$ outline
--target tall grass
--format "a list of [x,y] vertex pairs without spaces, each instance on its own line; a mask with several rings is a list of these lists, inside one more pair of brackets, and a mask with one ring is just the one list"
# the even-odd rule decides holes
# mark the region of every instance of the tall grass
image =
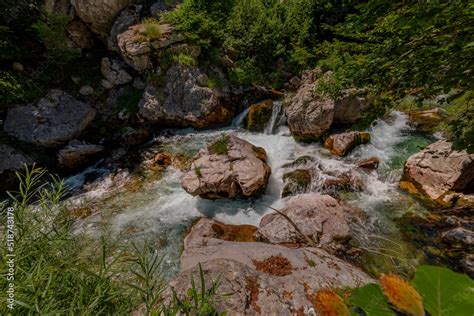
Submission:
[[[0,205],[1,232],[0,261],[0,301],[0,315],[127,315],[137,310],[146,315],[157,315],[166,311],[166,315],[183,314],[203,315],[208,314],[199,312],[202,304],[209,305],[215,290],[201,295],[203,302],[184,310],[178,305],[176,300],[170,299],[171,303],[165,304],[163,294],[167,286],[160,274],[162,260],[144,241],[142,247],[135,245],[111,245],[105,236],[98,240],[92,240],[80,234],[73,233],[72,227],[74,220],[69,214],[66,205],[61,202],[66,192],[64,182],[55,176],[47,176],[45,170],[33,167],[19,174],[19,192],[9,192],[9,198]],[[7,289],[10,282],[7,278],[7,255],[9,250],[6,245],[6,207],[13,207],[15,211],[15,242],[14,246],[15,262],[15,307],[12,311],[6,307]],[[113,248],[123,248],[122,251],[112,251]]]

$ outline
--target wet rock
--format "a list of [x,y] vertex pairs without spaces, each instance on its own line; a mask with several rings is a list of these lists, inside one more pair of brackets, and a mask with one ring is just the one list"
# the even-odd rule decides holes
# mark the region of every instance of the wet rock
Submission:
[[339,191],[364,191],[365,185],[361,177],[356,174],[358,173],[350,172],[351,171],[338,174],[333,173],[327,174],[323,174],[319,182],[320,184],[320,191],[329,194],[333,195]]
[[123,9],[129,4],[129,0],[71,0],[71,4],[74,6],[76,13],[85,23],[89,25],[90,29],[103,40],[106,41],[108,37],[110,29],[116,17],[120,12]]
[[143,128],[139,128],[135,129],[134,128],[130,128],[122,135],[122,139],[124,144],[127,145],[138,145],[142,144],[146,142],[150,136],[150,132],[147,130]]
[[249,242],[256,241],[255,234],[257,227],[250,225],[231,225],[222,223],[212,219],[202,218],[194,224],[191,230],[184,239],[184,247],[187,249],[203,247],[203,240],[210,238],[214,238],[222,240],[244,242]]
[[221,90],[215,88],[203,87],[198,84],[198,78],[202,73],[199,69],[186,67],[180,64],[174,64],[167,71],[164,87],[157,87],[152,84],[148,85],[139,104],[139,112],[142,117],[149,121],[157,124],[178,127],[183,127],[190,126],[198,128],[203,128],[217,125],[221,125],[230,121],[234,115],[233,111],[221,105]]
[[283,197],[287,197],[287,196],[299,194],[308,192],[311,186],[313,170],[309,169],[298,169],[291,171],[284,174],[283,177],[284,186],[281,195]]
[[275,212],[265,215],[261,220],[258,232],[264,239],[273,244],[308,244],[305,238],[301,233],[313,240],[316,245],[328,249],[333,248],[336,244],[345,242],[351,238],[351,231],[345,216],[345,207],[340,204],[337,200],[327,195],[321,195],[317,193],[310,193],[292,197],[287,200],[286,207],[279,211],[286,215],[298,228],[301,234],[293,226],[285,217]]
[[168,47],[176,43],[182,42],[184,38],[180,33],[175,32],[172,26],[168,24],[163,23],[158,25],[160,37],[158,38],[150,38],[144,35],[146,26],[142,24],[138,24],[131,26],[124,32],[117,36],[117,43],[120,53],[125,61],[133,68],[139,72],[152,68],[153,62],[154,52]]
[[458,244],[469,246],[473,246],[474,244],[474,232],[470,230],[460,227],[458,227],[447,231],[443,233],[442,234],[441,236],[443,240],[449,243]]
[[63,144],[79,135],[91,122],[95,118],[96,111],[87,104],[79,101],[60,90],[53,89],[45,97],[41,99],[35,104],[12,108],[8,111],[4,126],[4,132],[23,141],[43,146],[51,147]]
[[272,114],[273,100],[266,100],[259,103],[251,105],[249,111],[247,118],[247,128],[251,131],[256,131],[261,132],[264,130],[267,123],[270,119]]
[[293,162],[282,165],[282,168],[293,168],[301,166],[306,166],[306,165],[314,163],[315,161],[314,157],[308,156],[301,156],[294,160]]
[[120,61],[116,59],[112,59],[107,57],[103,57],[101,61],[101,70],[102,74],[107,82],[102,85],[107,88],[111,88],[115,86],[120,85],[126,84],[132,81],[133,79],[125,69],[124,64]]
[[100,145],[90,144],[84,143],[77,141],[71,141],[67,146],[59,151],[57,156],[58,160],[60,166],[64,168],[73,169],[82,166],[93,158],[98,154],[104,150],[104,147]]
[[425,196],[442,204],[442,198],[451,191],[460,192],[464,192],[470,190],[474,187],[474,154],[469,154],[465,151],[459,151],[452,149],[452,144],[443,140],[441,140],[430,145],[426,148],[418,153],[413,155],[406,161],[402,178],[400,182],[400,187],[407,190],[411,193]]
[[432,133],[441,121],[445,113],[443,109],[437,108],[428,110],[412,111],[408,112],[411,125],[415,127],[419,132],[426,133]]
[[205,148],[201,149],[195,157],[191,166],[191,170],[186,173],[182,179],[181,184],[186,191],[194,196],[198,195],[202,198],[209,199],[247,197],[258,195],[264,192],[271,170],[267,163],[267,157],[263,148],[257,147],[237,137],[230,135],[221,138]]
[[94,93],[94,89],[90,86],[89,85],[85,85],[83,86],[79,89],[79,93],[82,95],[86,96],[90,95]]
[[125,9],[121,11],[119,15],[116,19],[110,31],[110,35],[108,39],[108,49],[112,51],[119,51],[118,45],[117,36],[127,30],[131,26],[140,22],[140,13],[143,7],[142,5],[130,4]]
[[370,142],[370,134],[367,132],[357,132],[353,131],[353,132],[344,133],[340,134],[332,135],[325,140],[324,147],[330,150],[331,154],[339,156],[344,156],[348,154],[352,149],[361,144],[364,144]]
[[2,180],[0,183],[0,190],[12,189],[17,182],[15,172],[22,170],[26,166],[30,166],[33,164],[33,160],[28,156],[20,151],[9,146],[4,144],[0,144],[0,175]]
[[297,140],[308,141],[316,140],[329,129],[333,121],[334,115],[334,108],[335,104],[334,100],[323,96],[315,92],[315,83],[303,83],[286,108],[286,114],[288,122],[288,125],[293,136]]
[[373,170],[377,169],[380,162],[380,159],[377,157],[369,157],[371,158],[364,159],[357,162],[357,166],[360,168],[366,169],[369,170]]
[[172,162],[172,156],[170,153],[166,152],[160,152],[153,158],[154,163],[159,165],[165,167],[169,166]]

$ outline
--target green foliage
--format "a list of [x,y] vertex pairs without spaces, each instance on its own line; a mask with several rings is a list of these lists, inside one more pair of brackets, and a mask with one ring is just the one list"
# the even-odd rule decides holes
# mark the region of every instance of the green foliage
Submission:
[[[259,0],[238,0],[228,1],[196,0],[185,0],[179,9],[170,13],[166,17],[167,21],[173,24],[191,41],[201,46],[203,53],[203,60],[208,60],[210,56],[221,56],[226,55],[234,65],[229,67],[230,78],[237,84],[256,84],[281,85],[283,73],[290,71],[297,72],[310,66],[315,62],[314,47],[319,39],[322,23],[333,8],[344,15],[346,4],[339,1],[325,1],[321,3],[313,0],[290,0],[286,1],[274,0],[263,1]],[[331,10],[327,10],[328,3],[332,5]],[[333,21],[340,21],[340,16]]]
[[222,155],[224,155],[228,153],[230,137],[231,136],[225,135],[208,145],[208,149],[211,154]]
[[197,63],[194,57],[190,55],[182,53],[180,53],[178,54],[172,55],[172,61],[176,62],[182,65],[192,68],[197,66]]
[[56,13],[44,13],[39,20],[32,24],[32,28],[40,41],[44,44],[49,56],[53,58],[58,62],[66,63],[78,57],[78,53],[72,50],[67,47],[66,28],[70,18],[64,14]]
[[211,280],[211,284],[210,288],[207,288],[201,264],[199,264],[199,270],[200,284],[199,288],[197,287],[193,276],[191,276],[191,288],[188,289],[186,297],[180,298],[173,288],[173,300],[170,306],[165,306],[162,310],[163,315],[183,315],[215,316],[224,315],[227,313],[218,313],[213,306],[213,302],[220,284],[219,280],[215,281]]
[[386,301],[382,291],[379,285],[375,284],[369,284],[365,286],[357,289],[355,289],[350,298],[350,305],[356,306],[360,308],[364,311],[367,316],[394,316],[395,314],[390,308]]
[[[161,277],[161,259],[144,241],[143,248],[134,245],[131,253],[126,245],[117,246],[106,241],[104,236],[98,243],[84,235],[72,231],[74,221],[65,204],[61,202],[66,192],[66,188],[63,181],[53,176],[48,179],[45,170],[33,167],[30,169],[25,167],[25,171],[19,175],[19,191],[9,193],[9,200],[0,205],[2,232],[6,232],[7,217],[6,206],[14,207],[15,236],[13,245],[6,243],[7,234],[2,234],[0,250],[0,297],[5,303],[8,286],[13,281],[15,285],[15,309],[11,312],[4,303],[0,307],[0,315],[126,315],[142,306],[146,307],[145,315],[159,315],[162,311],[166,315],[216,315],[212,304],[219,285],[217,281],[207,290],[203,282],[199,291],[192,280],[189,301],[176,298],[169,304],[165,304],[162,296],[166,286]],[[7,254],[11,253],[8,247],[12,247],[15,255],[15,271],[14,280],[7,279],[8,273]],[[201,269],[201,280],[205,280]]]
[[417,269],[415,277],[412,282],[415,287],[423,297],[423,301],[425,308],[432,316],[449,315],[471,315],[474,310],[474,282],[468,276],[456,273],[446,268],[431,266],[421,266]]
[[161,34],[159,23],[159,22],[160,21],[155,18],[145,18],[142,22],[141,27],[142,25],[142,31],[141,29],[140,34],[150,40],[156,39],[160,38]]
[[[422,298],[423,302],[423,307],[433,316],[447,315],[466,316],[471,315],[474,308],[474,281],[466,275],[456,273],[446,268],[434,266],[428,266],[422,265],[417,268],[414,278],[411,283]],[[406,281],[402,281],[393,283],[393,279],[402,279],[395,276],[391,276],[391,285],[387,287],[387,280],[384,280],[385,285],[384,290],[377,284],[370,284],[355,290],[347,301],[354,311],[362,310],[366,316],[377,315],[397,315],[392,309],[394,307],[386,302],[386,296],[389,295],[398,301],[402,305],[409,306],[413,310],[415,306],[411,303],[414,295],[419,295],[415,292],[411,295],[405,297],[403,296],[415,290],[411,289],[407,292],[402,288],[411,287]],[[390,293],[383,293],[386,291],[390,291]]]
[[124,94],[119,97],[118,100],[118,111],[125,111],[125,113],[130,114],[134,114],[138,113],[139,110],[138,105],[143,95],[143,90],[141,89],[137,89],[132,87],[128,87]]

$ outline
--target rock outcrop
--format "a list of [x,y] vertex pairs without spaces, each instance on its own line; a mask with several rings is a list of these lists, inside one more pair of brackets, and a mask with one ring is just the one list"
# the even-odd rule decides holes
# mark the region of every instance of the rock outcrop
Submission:
[[30,166],[33,164],[33,160],[29,157],[23,153],[9,146],[4,144],[0,144],[0,175],[2,180],[0,183],[0,190],[11,189],[14,183],[16,183],[16,177],[15,172],[23,169],[24,166]]
[[169,68],[166,74],[164,87],[157,87],[153,84],[149,84],[144,91],[143,97],[139,104],[139,112],[142,117],[149,121],[157,124],[178,127],[185,127],[190,126],[198,128],[210,127],[230,122],[233,116],[234,112],[221,104],[222,94],[220,89],[207,87],[200,84],[206,77],[198,68],[192,68],[176,63]]
[[117,35],[117,44],[123,59],[133,68],[138,71],[144,71],[153,67],[154,54],[159,50],[169,47],[174,44],[182,42],[185,38],[175,31],[171,25],[163,23],[155,26],[160,34],[158,38],[151,38],[145,34],[147,26],[144,24],[138,24],[130,26],[127,30]]
[[83,165],[96,155],[104,150],[104,147],[100,145],[90,144],[83,143],[78,141],[71,141],[67,146],[59,151],[57,156],[60,167],[71,169],[79,167]]
[[350,132],[332,135],[325,140],[324,147],[328,149],[331,153],[331,154],[339,156],[343,156],[347,155],[350,151],[358,145],[368,143],[370,140],[370,134],[367,132],[359,132],[354,131]]
[[20,140],[37,145],[52,147],[63,144],[77,137],[91,122],[95,118],[96,111],[87,104],[79,101],[62,91],[53,89],[45,97],[41,99],[35,104],[12,108],[8,111],[4,126],[4,131],[8,134]]
[[452,148],[452,144],[443,140],[441,140],[430,145],[426,148],[418,153],[413,155],[406,161],[402,178],[400,182],[400,187],[409,191],[410,193],[422,195],[441,203],[444,196],[454,191],[462,193],[472,191],[474,187],[474,154],[469,154],[465,151],[457,151]]
[[111,28],[117,15],[129,4],[130,0],[70,0],[75,9],[76,13],[82,21],[89,25],[90,29],[96,34],[105,42],[106,42]]
[[253,145],[237,137],[231,135],[223,137],[199,151],[195,157],[190,170],[183,177],[181,183],[184,189],[192,195],[207,199],[248,197],[264,193],[271,170],[267,163],[267,156],[264,149]]
[[420,132],[425,133],[432,133],[437,125],[441,122],[445,113],[443,109],[437,108],[428,110],[412,111],[408,112],[410,123],[415,128]]
[[110,35],[108,39],[108,50],[119,52],[117,36],[122,33],[126,31],[129,27],[135,24],[139,23],[140,17],[140,13],[143,7],[142,5],[130,4],[125,9],[121,11],[119,15],[116,19],[110,31]]
[[[190,274],[196,281],[199,277],[198,266],[199,262],[203,269],[206,285],[210,287],[212,280],[220,279],[219,293],[233,293],[228,296],[216,298],[215,307],[220,312],[226,311],[230,314],[249,315],[259,314],[266,315],[292,315],[314,308],[312,297],[317,289],[330,288],[355,287],[374,281],[369,276],[357,268],[331,255],[322,249],[309,247],[299,248],[289,248],[278,245],[272,245],[260,242],[239,242],[231,240],[223,240],[216,236],[211,227],[223,224],[207,219],[200,219],[185,239],[183,255],[181,257],[181,266],[184,271],[170,281],[170,285],[180,297],[185,296],[190,284]],[[171,295],[171,291],[165,294]]]
[[250,106],[247,118],[247,128],[251,131],[256,131],[260,132],[264,131],[265,127],[267,123],[270,119],[272,114],[273,100],[266,100],[261,102],[254,104]]
[[315,92],[315,83],[304,83],[298,90],[288,106],[286,108],[286,114],[289,127],[292,134],[297,140],[306,141],[316,140],[330,128],[334,118],[334,110],[335,102],[329,98],[323,97]]
[[328,131],[333,124],[336,125],[351,124],[361,117],[361,110],[363,106],[363,99],[351,95],[353,91],[345,91],[343,96],[336,98],[332,98],[317,91],[321,74],[316,71],[306,73],[303,77],[303,81],[296,93],[291,99],[287,101],[286,113],[290,130],[296,140],[307,141],[318,140],[321,135]]
[[314,242],[314,245],[328,249],[334,248],[337,244],[345,242],[351,238],[351,231],[346,218],[346,207],[342,205],[335,199],[328,195],[321,195],[317,193],[310,193],[292,197],[287,200],[286,206],[279,211],[285,215],[297,226],[299,231],[297,231],[287,218],[276,212],[265,215],[261,220],[259,227],[258,234],[262,236],[264,240],[274,244],[297,244],[295,245],[307,244],[306,236]]
[[103,87],[110,89],[116,86],[126,84],[132,82],[133,78],[130,75],[126,70],[123,62],[119,60],[106,57],[101,59],[101,72],[105,79],[103,79],[102,84]]

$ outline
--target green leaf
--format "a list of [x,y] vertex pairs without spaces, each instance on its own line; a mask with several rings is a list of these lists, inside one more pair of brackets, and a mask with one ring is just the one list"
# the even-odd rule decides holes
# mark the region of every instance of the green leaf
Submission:
[[433,316],[447,315],[458,316],[472,316],[474,309],[474,281],[466,275],[456,273],[446,268],[431,266],[418,266],[415,276],[412,282],[414,286],[422,296],[425,309]]
[[357,289],[353,293],[350,298],[350,303],[354,306],[361,308],[365,312],[367,316],[394,316],[395,314],[390,308],[386,301],[382,291],[379,285],[375,284],[369,284],[365,286]]

